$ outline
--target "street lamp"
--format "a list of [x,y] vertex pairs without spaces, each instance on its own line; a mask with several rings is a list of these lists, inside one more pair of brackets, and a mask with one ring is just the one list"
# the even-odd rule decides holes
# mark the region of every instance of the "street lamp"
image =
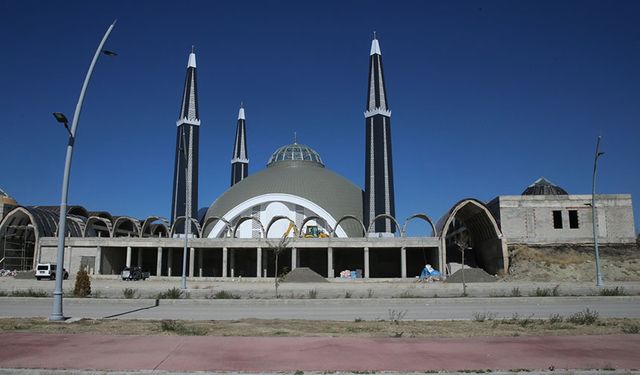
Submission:
[[[75,110],[72,122],[71,130],[68,129],[68,120],[63,114],[58,112],[54,113],[56,120],[64,124],[68,131],[69,137],[66,154],[63,178],[59,219],[58,232],[57,263],[58,267],[63,267],[64,263],[64,253],[66,229],[66,217],[69,179],[71,163],[76,132],[86,90],[92,74],[94,67],[101,52],[104,53],[103,47],[116,22],[115,20],[109,27],[105,33],[94,55],[85,78]],[[62,275],[57,275],[55,282],[55,288],[53,294],[53,304],[52,313],[48,320],[55,321],[61,321],[65,320],[63,313],[63,292],[62,285],[63,279]]]
[[596,197],[595,193],[596,191],[596,182],[597,164],[598,158],[605,153],[599,151],[599,147],[602,137],[598,136],[597,140],[595,153],[594,160],[594,165],[592,183],[592,198],[591,202],[592,214],[593,228],[594,246],[595,256],[596,278],[596,286],[599,287],[603,286],[603,279],[600,268],[600,262],[598,242],[597,225]]

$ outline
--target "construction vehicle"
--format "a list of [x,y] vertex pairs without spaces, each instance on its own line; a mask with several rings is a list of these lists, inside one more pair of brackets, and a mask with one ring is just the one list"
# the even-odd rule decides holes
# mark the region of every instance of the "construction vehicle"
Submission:
[[288,237],[292,229],[294,230],[294,237],[297,237],[297,231],[293,222],[290,222],[290,223],[287,229],[283,235],[282,237],[284,238]]
[[306,231],[304,235],[304,238],[327,238],[329,237],[327,233],[317,225],[309,225],[306,227]]

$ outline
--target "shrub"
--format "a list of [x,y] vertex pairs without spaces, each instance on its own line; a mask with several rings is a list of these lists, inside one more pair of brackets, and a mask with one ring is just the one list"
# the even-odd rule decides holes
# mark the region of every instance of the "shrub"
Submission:
[[627,295],[623,287],[615,287],[615,288],[608,289],[610,288],[605,288],[601,289],[599,294],[602,296],[623,296]]
[[520,297],[521,295],[520,289],[518,287],[514,287],[511,291],[510,296],[513,297]]
[[30,288],[31,289],[25,290],[15,290],[11,292],[10,296],[15,297],[48,297],[51,295],[47,292],[42,290],[34,290]]
[[217,292],[210,298],[217,299],[237,299],[241,298],[239,296],[227,291],[223,290]]
[[309,299],[316,299],[317,297],[317,290],[315,289],[313,289],[308,291],[308,295]]
[[640,325],[636,324],[632,324],[634,325],[624,326],[622,329],[623,332],[627,334],[636,334],[640,333]]
[[85,267],[81,267],[81,268],[76,275],[76,279],[73,294],[77,297],[86,297],[91,294],[91,281],[87,271],[86,271]]
[[562,323],[564,319],[563,318],[560,314],[551,314],[549,318],[549,323],[553,324]]
[[137,294],[137,290],[132,288],[124,288],[123,290],[123,294],[124,298],[129,299],[137,298],[140,296]]
[[345,291],[344,299],[345,298],[351,298],[352,294],[353,293],[349,291]]
[[166,291],[158,294],[157,297],[159,299],[180,299],[183,295],[183,291],[176,287],[172,287],[174,288],[169,289]]
[[590,325],[595,323],[598,319],[599,315],[597,311],[591,311],[588,308],[580,312],[571,315],[567,318],[567,322],[580,325]]
[[186,335],[197,336],[206,335],[207,331],[205,328],[201,327],[186,326],[182,323],[178,321],[172,320],[163,320],[161,322],[160,329],[164,332],[171,332],[175,333],[179,335]]

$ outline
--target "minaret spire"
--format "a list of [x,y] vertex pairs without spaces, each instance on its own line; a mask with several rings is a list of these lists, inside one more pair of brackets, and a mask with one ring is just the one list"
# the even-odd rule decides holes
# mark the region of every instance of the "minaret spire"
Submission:
[[248,176],[248,167],[249,161],[246,140],[246,135],[245,112],[242,101],[241,103],[239,111],[232,159],[231,160],[232,167],[231,168],[231,186],[239,182]]
[[[367,227],[379,214],[386,214],[395,217],[395,208],[394,187],[390,123],[391,113],[389,109],[385,86],[381,52],[376,33],[374,32],[370,53],[368,92],[366,110],[364,114],[366,119],[365,194],[363,205],[364,213],[363,217]],[[380,233],[393,233],[397,229],[388,218],[376,221],[375,232]]]
[[177,122],[176,150],[174,168],[173,191],[171,218],[172,224],[179,217],[184,216],[189,211],[192,218],[196,218],[198,203],[198,167],[199,145],[199,130],[200,122],[198,104],[196,73],[196,56],[192,45],[191,53],[189,54],[185,81],[180,111]]

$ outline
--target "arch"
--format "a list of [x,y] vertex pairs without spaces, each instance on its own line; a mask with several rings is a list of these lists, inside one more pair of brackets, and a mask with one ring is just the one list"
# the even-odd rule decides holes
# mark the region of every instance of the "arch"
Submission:
[[306,223],[312,220],[320,220],[324,222],[327,227],[329,234],[333,233],[334,229],[322,218],[318,216],[313,215],[304,219],[301,224],[299,231],[298,237],[301,237],[305,235],[302,232]]
[[159,227],[164,229],[164,232],[167,236],[170,230],[168,220],[165,218],[157,216],[151,216],[144,220],[141,230],[140,236],[143,237],[146,235],[149,236],[153,236],[153,234],[156,230]]
[[337,229],[338,229],[341,222],[351,219],[351,220],[355,220],[359,225],[360,223],[361,230],[362,228],[363,237],[366,237],[367,230],[364,224],[360,219],[355,216],[351,215],[346,215],[342,217],[336,222],[336,223],[334,228],[330,234],[330,237],[335,237],[335,233]]
[[[107,234],[108,232],[108,237],[113,237],[113,225],[111,221],[105,218],[96,216],[90,216],[85,224],[85,228],[84,230],[83,237],[99,237],[95,234],[98,233],[95,228],[95,223],[102,223],[106,229]],[[93,236],[92,233],[93,230]]]
[[[125,234],[130,234],[135,233],[135,236],[140,236],[141,229],[139,221],[137,219],[125,216],[120,216],[115,219],[113,224],[112,237],[124,237],[119,235],[118,231],[121,230],[127,232],[129,232]],[[122,228],[129,222],[131,229],[129,230]]]
[[415,219],[420,219],[427,222],[431,227],[432,231],[432,237],[437,237],[437,231],[435,225],[432,220],[429,216],[423,213],[419,213],[413,215],[406,219],[402,228],[402,237],[406,236],[406,230],[409,223],[411,221]]
[[[177,232],[175,230],[180,229],[184,230],[185,224],[181,222],[185,220],[185,216],[177,216],[171,228],[170,236],[173,237]],[[196,218],[192,217],[190,219],[191,223],[190,234],[195,236],[199,236],[201,232],[201,228],[200,224]],[[183,225],[180,228],[180,223]],[[193,230],[195,226],[195,231]]]
[[109,212],[105,211],[93,211],[89,212],[89,217],[95,216],[96,217],[100,217],[108,220],[113,223],[114,219],[114,218]]
[[[250,198],[231,209],[223,216],[227,221],[231,222],[253,207],[270,203],[275,202],[289,203],[301,206],[316,214],[325,220],[329,226],[336,226],[332,223],[336,221],[332,215],[319,205],[305,198],[293,194],[277,193],[269,193]],[[224,226],[220,223],[216,223],[214,227],[208,234],[209,237],[217,237],[221,232]],[[336,235],[344,238],[348,237],[346,231],[340,228],[335,229]]]
[[[495,219],[486,205],[477,199],[469,198],[458,201],[438,222],[437,227],[440,237],[442,249],[442,263],[446,262],[449,248],[454,251],[452,241],[453,237],[463,230],[467,231],[471,247],[478,265],[490,274],[495,274],[501,272],[508,273],[508,251],[506,241]],[[459,224],[458,228],[450,233],[451,224]]]
[[[280,220],[288,220],[293,226],[294,233],[294,237],[298,237],[299,232],[300,232],[295,223],[293,220],[286,216],[285,216],[280,215],[272,217],[272,218],[268,224],[265,233],[265,238],[267,238],[269,234],[270,229],[274,223]],[[278,238],[280,237],[284,237],[282,236],[278,236]]]
[[202,229],[200,235],[201,238],[206,238],[213,228],[207,233],[205,234],[208,225],[216,221],[222,221],[227,229],[227,233],[232,233],[233,229],[231,223],[225,219],[221,217],[213,216],[206,218],[202,226]]
[[[33,210],[22,206],[18,206],[8,212],[0,222],[0,260],[2,260],[0,268],[22,270],[28,270],[33,268],[38,258],[38,245],[39,239],[51,233],[55,233],[55,229],[49,233],[44,233],[42,225],[38,225],[39,221],[37,215]],[[56,216],[49,212],[44,215]]]
[[80,216],[86,218],[90,216],[88,212],[84,207],[80,206],[68,206],[67,211],[67,215],[73,215]]
[[367,233],[371,233],[371,231],[375,225],[376,221],[382,218],[389,219],[395,224],[396,228],[396,230],[400,232],[400,236],[403,236],[402,229],[396,219],[392,216],[388,214],[379,214],[373,219],[369,225],[367,232]]
[[260,220],[259,219],[252,216],[243,216],[238,219],[233,229],[232,238],[236,238],[237,231],[240,225],[246,221],[251,220],[256,222],[259,224],[261,232],[261,238],[266,238],[266,236],[264,228]]

